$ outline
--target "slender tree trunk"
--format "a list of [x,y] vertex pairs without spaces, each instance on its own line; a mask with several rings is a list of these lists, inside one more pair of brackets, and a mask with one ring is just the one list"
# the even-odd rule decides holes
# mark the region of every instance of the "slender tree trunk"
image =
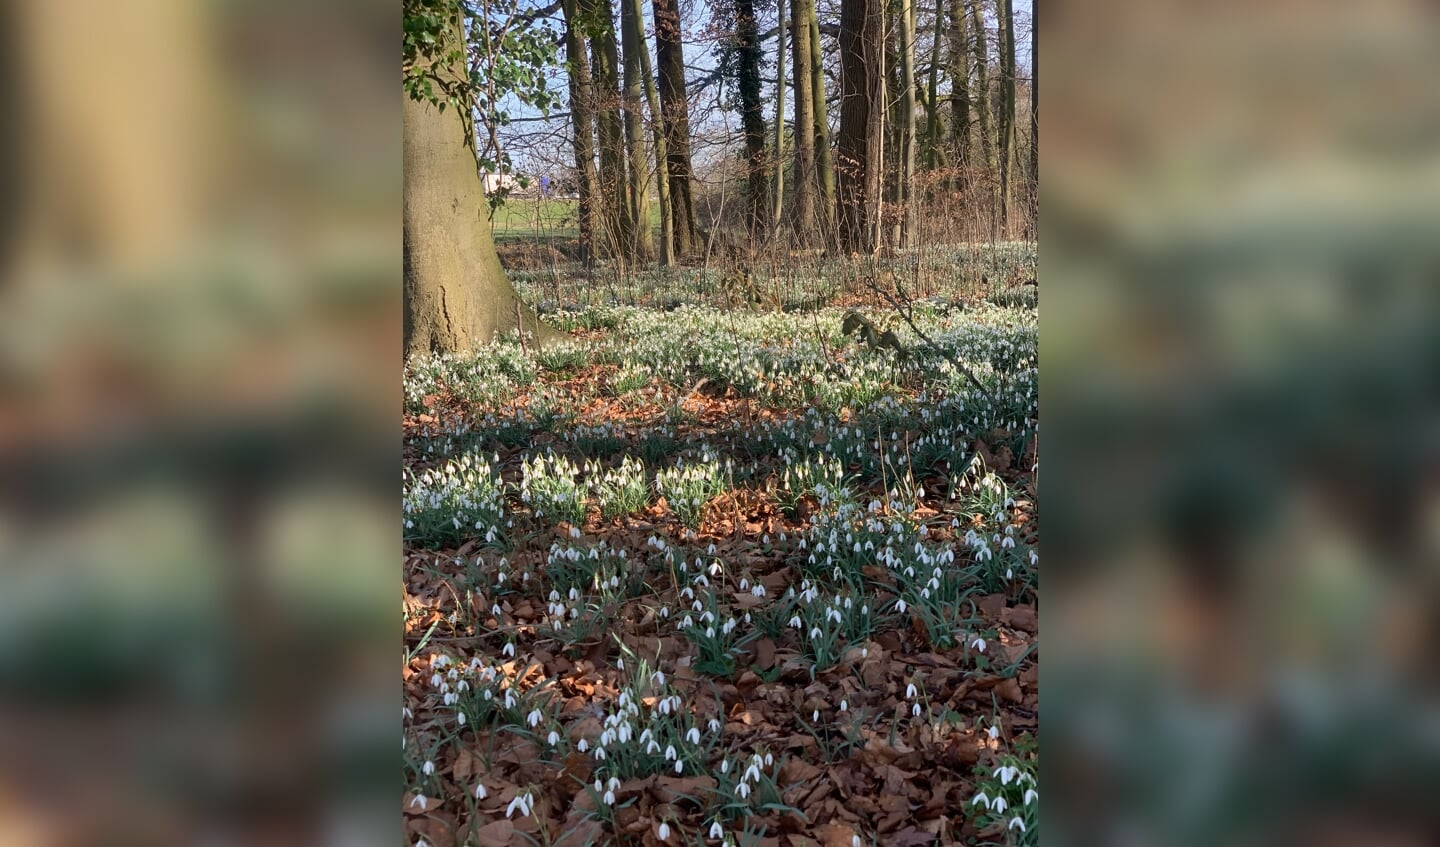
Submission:
[[999,205],[1000,227],[1003,238],[1009,236],[1012,165],[1015,155],[1016,87],[1015,71],[1016,59],[1013,6],[1012,0],[997,0],[997,14],[1001,43],[1001,112],[998,118],[998,150],[1000,174],[1000,196]]
[[643,88],[650,115],[657,178],[656,182],[661,224],[659,259],[661,266],[668,266],[673,263],[675,254],[673,217],[667,172],[667,148],[660,104],[647,46],[644,37],[642,0],[625,0],[632,7],[631,22],[636,29],[633,35],[639,62]]
[[927,170],[934,171],[944,166],[945,158],[941,137],[939,98],[938,88],[939,72],[942,62],[942,50],[945,14],[944,0],[936,0],[933,22],[932,43],[926,90],[926,122],[924,163]]
[[836,221],[836,179],[831,148],[828,108],[820,35],[815,0],[803,0],[810,30],[809,59],[811,82],[813,134],[812,134],[817,184],[817,212],[828,239],[833,242],[839,236]]
[[990,117],[990,92],[988,68],[988,48],[982,8],[982,0],[967,0],[969,6],[975,64],[975,94],[973,99],[976,107],[982,162],[985,169],[984,179],[990,199],[985,213],[990,223],[991,236],[995,235],[995,202],[994,179],[996,164]]
[[609,0],[581,0],[586,22],[596,27],[591,39],[592,83],[596,95],[594,105],[600,147],[598,181],[603,202],[604,244],[607,254],[622,261],[626,260],[634,226],[628,194],[627,160],[625,152],[624,134],[620,117],[620,98],[618,84],[618,50]]
[[[533,312],[522,305],[505,275],[494,247],[477,159],[468,103],[459,108],[450,103],[443,111],[434,104],[404,96],[403,101],[403,274],[404,308],[403,341],[405,356],[470,350],[519,325],[546,341],[557,333],[539,324]],[[464,63],[453,61],[431,67],[429,72],[460,89],[469,85]],[[443,57],[463,41],[458,16],[434,52]]]
[[1036,8],[1039,0],[1032,0],[1031,43],[1030,57],[1031,67],[1030,122],[1031,131],[1030,170],[1032,181],[1029,208],[1031,234],[1033,238],[1038,238],[1039,166],[1038,161],[1038,45]]
[[784,4],[786,0],[776,0],[777,8],[776,84],[775,101],[774,137],[775,149],[774,154],[773,196],[770,213],[770,221],[773,234],[777,235],[782,221],[784,177],[785,80],[786,20]]
[[950,147],[956,164],[961,172],[953,185],[958,190],[963,190],[967,182],[962,171],[971,163],[969,58],[970,54],[967,35],[967,18],[964,0],[950,0],[949,13],[950,20],[949,63],[949,73],[951,85],[951,100]]
[[747,158],[748,228],[752,238],[763,230],[766,211],[765,124],[762,111],[760,66],[761,52],[753,0],[735,0],[735,33],[740,64],[738,85]]
[[811,47],[809,21],[805,8],[805,0],[791,0],[793,74],[794,78],[794,133],[795,145],[793,174],[792,225],[797,244],[803,247],[813,243],[816,229],[815,195],[816,181],[813,100],[809,63]]
[[648,263],[654,259],[654,240],[650,220],[649,188],[650,184],[644,133],[642,107],[642,74],[640,55],[643,44],[643,22],[634,3],[629,0],[622,0],[621,13],[624,94],[623,99],[625,138],[628,162],[630,213],[634,223],[629,253],[631,260],[637,263]]
[[652,9],[655,21],[659,90],[666,140],[667,168],[674,234],[675,258],[682,258],[700,252],[703,248],[694,211],[693,186],[684,60],[677,0],[652,0]]
[[880,244],[881,172],[883,168],[884,94],[884,36],[881,0],[843,0],[841,10],[840,46],[841,56],[841,123],[839,137],[839,164],[837,176],[837,207],[842,250],[867,254],[875,252]]
[[562,8],[565,24],[565,41],[573,134],[573,146],[576,165],[575,177],[578,199],[578,221],[582,259],[588,263],[594,254],[594,242],[596,226],[596,207],[599,192],[594,157],[595,134],[594,129],[593,95],[585,40],[580,26],[578,0],[563,0]]
[[898,182],[901,194],[902,212],[899,246],[907,249],[913,242],[916,227],[914,194],[913,187],[915,175],[916,145],[916,87],[914,67],[914,50],[916,19],[913,0],[901,0],[899,37],[901,98],[901,147],[899,153],[900,175]]

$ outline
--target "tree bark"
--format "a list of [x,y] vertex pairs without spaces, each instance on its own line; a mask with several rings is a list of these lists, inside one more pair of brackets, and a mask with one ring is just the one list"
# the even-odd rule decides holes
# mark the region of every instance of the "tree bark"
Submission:
[[899,245],[902,249],[910,247],[915,235],[915,206],[913,186],[915,173],[916,145],[916,87],[914,67],[915,11],[913,0],[901,0],[899,36],[901,99],[900,106],[901,114],[899,163],[900,167],[899,185],[902,208]]
[[927,80],[925,150],[924,160],[926,169],[932,171],[944,166],[945,157],[941,137],[940,114],[938,86],[939,72],[942,62],[942,51],[945,14],[944,0],[936,0],[933,22],[932,45]]
[[812,83],[809,68],[811,46],[809,20],[806,10],[806,0],[791,0],[792,64],[794,70],[794,137],[795,141],[791,219],[796,243],[803,247],[813,243],[817,227],[815,204],[816,180],[814,121]]
[[748,217],[747,226],[752,238],[764,228],[766,211],[765,130],[761,99],[760,50],[758,27],[753,0],[735,0],[735,34],[739,63],[738,84],[747,159],[747,193]]
[[579,17],[578,0],[562,0],[562,11],[565,23],[565,40],[576,172],[575,176],[578,201],[578,222],[582,260],[589,263],[594,255],[596,222],[596,207],[599,192],[594,158],[595,146],[593,96],[586,45]]
[[[667,173],[667,148],[660,104],[647,46],[644,38],[642,0],[625,0],[632,7],[631,22],[635,30],[633,37],[636,46],[645,96],[650,116],[654,153],[657,192],[661,223],[659,260],[662,267],[673,264],[675,254],[673,218]],[[641,220],[648,220],[648,214]]]
[[[558,333],[539,324],[533,312],[522,305],[504,272],[495,249],[486,212],[487,204],[479,174],[468,97],[461,108],[450,102],[443,110],[433,103],[404,96],[403,101],[403,273],[404,307],[403,340],[405,355],[468,351],[491,340],[500,333],[521,326],[544,342]],[[430,67],[429,72],[459,88],[469,84],[464,64],[451,61],[448,65]],[[458,17],[433,55],[443,56],[463,43]]]
[[879,0],[843,0],[841,11],[840,49],[841,53],[841,123],[838,143],[837,204],[841,248],[847,251],[865,254],[875,253],[879,246],[881,179],[885,104],[884,93],[884,41],[882,7]]
[[1011,188],[1015,140],[1016,98],[1016,50],[1015,46],[1013,4],[1012,0],[997,0],[997,14],[1001,43],[1001,110],[997,120],[998,128],[999,185],[1000,189],[999,209],[1000,229],[1003,237],[1009,237]]
[[967,34],[967,20],[964,0],[951,0],[949,8],[950,25],[949,58],[949,71],[951,86],[951,100],[950,147],[957,166],[961,171],[953,186],[962,191],[967,182],[963,175],[963,170],[972,160],[970,153],[970,123],[969,48]]
[[691,162],[687,98],[684,59],[677,0],[652,0],[652,10],[655,21],[660,100],[666,139],[667,167],[674,233],[675,254],[677,259],[699,253],[703,248],[694,211],[693,192],[693,172]]
[[776,0],[777,15],[776,80],[774,130],[775,147],[774,154],[773,196],[770,213],[770,221],[773,234],[778,234],[782,219],[784,175],[784,136],[786,21],[784,0]]
[[595,96],[594,106],[599,140],[599,169],[597,178],[603,203],[603,244],[606,254],[623,262],[628,258],[634,225],[628,194],[627,161],[621,117],[618,72],[618,50],[609,0],[580,0],[587,25],[594,27],[591,39],[592,81]]
[[655,255],[653,231],[650,224],[649,190],[650,184],[645,142],[641,101],[643,88],[640,55],[643,45],[643,23],[633,0],[621,0],[621,24],[622,28],[625,144],[628,156],[629,196],[631,218],[633,222],[632,241],[627,251],[631,262],[647,263],[653,260]]
[[817,212],[819,223],[831,239],[837,238],[836,211],[836,181],[832,154],[825,80],[819,27],[814,0],[803,0],[810,31],[809,63],[811,79],[813,139],[817,192]]
[[1031,41],[1030,59],[1031,63],[1030,124],[1031,129],[1030,172],[1032,183],[1030,191],[1029,214],[1032,238],[1038,238],[1038,203],[1039,187],[1038,142],[1038,48],[1036,14],[1037,0],[1032,0]]
[[989,220],[992,238],[995,232],[995,205],[994,178],[996,167],[994,143],[991,127],[988,45],[982,10],[982,0],[967,0],[969,6],[975,64],[975,93],[973,100],[976,108],[982,161],[985,171],[984,177],[990,198],[989,207],[983,211]]

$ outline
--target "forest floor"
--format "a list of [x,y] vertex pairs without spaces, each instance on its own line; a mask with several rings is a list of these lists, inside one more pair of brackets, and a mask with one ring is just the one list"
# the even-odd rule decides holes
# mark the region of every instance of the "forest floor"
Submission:
[[[929,279],[914,318],[928,344],[857,284],[868,271],[811,268],[812,288],[789,284],[778,298],[807,308],[737,307],[722,280],[697,272],[598,288],[583,279],[516,275],[519,289],[572,338],[541,350],[509,338],[476,355],[412,360],[405,372],[404,457],[405,770],[402,801],[408,844],[719,844],[802,845],[1038,844],[1038,712],[1037,301],[1004,286],[1034,270],[1034,245],[1002,245],[986,252],[897,259],[896,276]],[[902,355],[841,331],[851,309],[903,341]],[[998,282],[988,295],[975,285],[979,261]]]

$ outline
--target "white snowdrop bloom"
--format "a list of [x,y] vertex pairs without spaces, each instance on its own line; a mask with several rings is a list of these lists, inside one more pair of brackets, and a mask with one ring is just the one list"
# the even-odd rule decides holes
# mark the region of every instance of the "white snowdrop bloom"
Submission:
[[730,768],[730,761],[727,759],[723,759],[720,768],[721,774],[727,774]]
[[907,608],[907,604],[903,598],[899,598],[896,602],[896,606],[899,613],[904,614]]
[[842,698],[839,705],[839,711],[844,712],[848,711],[848,702]]
[[605,786],[603,782],[597,777],[593,784],[594,790],[598,793],[603,791]]
[[708,626],[705,634],[707,638],[714,638],[716,633],[713,626]]
[[491,611],[492,615],[498,618],[503,614],[503,611],[497,602],[492,607]]
[[1029,554],[1030,564],[1033,566],[1038,564],[1038,553],[1032,549]]
[[477,799],[485,799],[488,795],[488,791],[483,783],[477,783],[477,784],[474,790],[474,797]]
[[434,673],[430,679],[432,687],[437,688],[441,687],[444,683],[444,677],[439,673]]
[[993,771],[992,775],[1000,778],[1003,785],[1008,785],[1015,777],[1019,769],[1012,766],[1000,766]]
[[547,737],[547,742],[549,746],[553,747],[558,745],[559,741],[559,735],[557,731],[551,730]]
[[675,773],[678,775],[683,772],[683,761],[677,759],[675,763]]
[[811,639],[818,639],[822,637],[823,633],[819,627],[813,627],[809,634]]
[[990,805],[990,799],[986,793],[982,791],[983,792],[978,792],[972,800],[972,805],[978,805],[983,803],[988,808]]
[[602,801],[605,806],[613,806],[616,800],[614,792],[607,790],[602,797]]
[[1013,568],[1007,568],[1005,576],[1006,576],[1006,579],[1013,579],[1014,577]]
[[774,758],[772,753],[767,752],[764,757],[764,764],[768,767],[773,766]]
[[971,641],[971,647],[982,653],[985,652],[986,647],[986,643],[984,639],[977,636]]
[[750,786],[747,782],[741,781],[743,782],[738,783],[735,789],[736,796],[743,800],[747,798],[751,791]]
[[513,816],[514,812],[519,811],[522,817],[530,816],[533,801],[530,795],[528,794],[517,794],[507,808],[506,817],[509,818]]
[[592,756],[598,761],[605,761],[607,758],[606,748],[597,746]]
[[803,627],[803,623],[799,615],[797,613],[789,620],[787,626],[799,629]]
[[912,705],[912,715],[915,717],[919,717],[921,713],[921,706],[918,702]]
[[674,745],[667,745],[665,752],[665,758],[667,761],[677,759],[677,754]]
[[993,725],[986,731],[992,740],[999,738],[1000,733],[1000,729],[998,725]]
[[427,808],[428,799],[422,794],[417,794],[412,800],[410,805],[413,807],[418,806],[422,812]]
[[578,539],[581,534],[579,528],[572,525],[570,532],[570,537],[573,539]]
[[722,826],[719,821],[714,821],[710,827],[708,835],[710,839],[721,839],[724,835],[724,831]]
[[1015,816],[1010,819],[1007,829],[1014,829],[1018,828],[1022,833],[1026,831],[1026,826],[1023,820],[1019,816]]
[[906,692],[906,699],[913,699],[917,696],[918,690],[913,682],[907,685]]
[[751,589],[751,593],[753,597],[761,598],[766,596],[766,589],[762,584],[756,583]]
[[538,708],[531,711],[527,716],[527,722],[531,728],[537,727],[543,716]]
[[589,744],[587,740],[582,737],[577,744],[577,750],[582,753],[586,752],[589,748]]
[[1033,802],[1038,801],[1038,793],[1035,789],[1031,788],[1026,790],[1023,801],[1025,805],[1029,805]]
[[457,713],[457,724],[463,727],[467,722],[467,714],[463,711]]
[[1001,815],[1008,808],[1008,804],[1002,795],[994,798],[990,808],[996,813]]
[[434,762],[426,760],[422,767],[422,772],[427,776],[435,774],[436,768]]
[[686,739],[689,743],[697,745],[700,743],[701,738],[699,729],[695,727],[691,727],[686,734]]
[[708,726],[711,732],[718,732],[721,726],[720,721],[716,718],[711,718],[708,724]]
[[624,666],[623,657],[619,657],[621,658],[617,658],[616,665],[618,670],[624,670]]

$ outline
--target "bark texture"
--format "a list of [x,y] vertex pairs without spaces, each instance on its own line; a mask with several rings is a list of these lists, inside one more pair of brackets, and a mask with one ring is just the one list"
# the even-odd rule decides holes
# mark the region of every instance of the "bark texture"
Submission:
[[677,259],[697,254],[704,248],[694,211],[693,169],[691,161],[689,120],[683,48],[677,0],[652,0],[652,10],[655,22],[659,91],[666,141],[666,155],[670,200],[673,222],[675,254]]

